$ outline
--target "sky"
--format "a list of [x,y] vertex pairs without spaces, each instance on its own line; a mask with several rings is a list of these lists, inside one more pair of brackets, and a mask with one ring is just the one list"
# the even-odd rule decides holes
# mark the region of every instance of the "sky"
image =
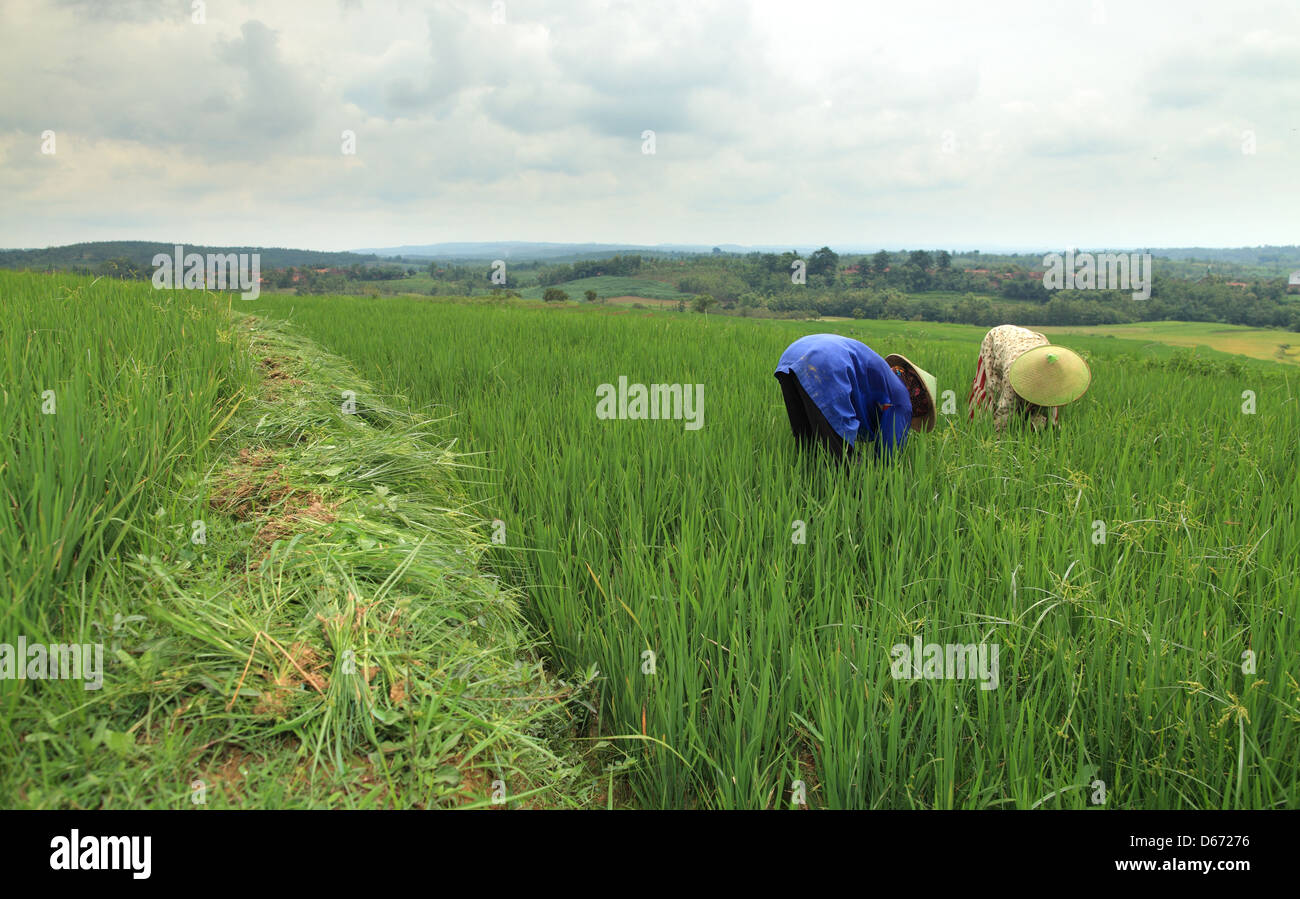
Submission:
[[795,2],[548,0],[236,2],[232,0],[0,0],[0,247],[38,247],[94,240],[140,240],[334,250],[454,241],[524,241],[1022,249],[1300,244],[1300,5],[1292,0],[1047,0]]

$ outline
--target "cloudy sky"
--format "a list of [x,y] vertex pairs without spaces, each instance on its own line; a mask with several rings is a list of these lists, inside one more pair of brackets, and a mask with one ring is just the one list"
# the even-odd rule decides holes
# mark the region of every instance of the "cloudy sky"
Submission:
[[0,247],[33,247],[89,240],[127,239],[339,249],[448,241],[501,240],[1026,248],[1276,244],[1300,242],[1300,5],[1291,0],[1050,0],[787,2],[612,0],[270,0],[263,2],[164,0],[1,0],[0,5]]

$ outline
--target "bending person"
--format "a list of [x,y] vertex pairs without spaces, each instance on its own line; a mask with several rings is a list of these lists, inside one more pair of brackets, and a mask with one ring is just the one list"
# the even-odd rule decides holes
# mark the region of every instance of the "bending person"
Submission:
[[1036,431],[1050,424],[1059,428],[1059,407],[1075,401],[1085,393],[1090,385],[1091,375],[1088,365],[1078,354],[1064,347],[1052,345],[1043,334],[1012,325],[1003,325],[991,329],[983,339],[976,373],[968,400],[969,415],[973,419],[977,410],[992,408],[996,431],[1003,432],[1013,418],[1027,418]]
[[883,358],[858,340],[832,334],[815,334],[798,339],[783,352],[774,374],[781,386],[789,420],[796,441],[805,446],[820,444],[839,460],[852,453],[854,447],[866,440],[879,456],[886,458],[904,445],[909,429],[931,430],[935,424],[935,378],[897,353]]

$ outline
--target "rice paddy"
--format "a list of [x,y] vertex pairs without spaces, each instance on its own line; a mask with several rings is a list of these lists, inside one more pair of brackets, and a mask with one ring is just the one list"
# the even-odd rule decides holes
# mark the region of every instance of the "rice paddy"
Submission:
[[[1061,338],[1089,356],[1094,388],[1063,414],[1060,433],[995,435],[988,419],[967,419],[964,402],[982,329],[883,322],[804,323],[488,302],[269,296],[255,302],[90,279],[0,273],[5,445],[0,533],[7,596],[0,642],[105,643],[102,690],[71,681],[0,680],[4,804],[34,807],[186,807],[200,784],[218,807],[424,807],[493,804],[670,808],[1294,808],[1300,798],[1300,687],[1296,673],[1298,404],[1290,367],[1098,337]],[[842,467],[795,449],[772,370],[782,349],[800,335],[830,328],[916,360],[938,377],[942,413],[933,433],[913,435],[894,466],[863,458]],[[663,415],[636,416],[626,384],[669,399]],[[692,404],[672,416],[673,387]]]
[[[1095,375],[1091,393],[1063,413],[1060,433],[995,435],[989,420],[965,418],[965,399],[982,330],[878,322],[818,324],[391,300],[275,297],[255,304],[354,362],[378,387],[445,415],[458,448],[476,461],[470,484],[485,535],[494,534],[491,562],[526,596],[525,613],[543,634],[551,663],[566,676],[595,671],[599,695],[588,720],[628,778],[631,804],[653,807],[771,808],[802,804],[830,808],[1294,808],[1300,798],[1300,686],[1297,682],[1297,459],[1300,412],[1288,368],[1142,351],[1137,344],[1095,338],[1062,340],[1088,354]],[[898,465],[862,460],[843,470],[795,451],[772,370],[783,347],[800,335],[831,328],[919,361],[954,395],[933,433],[913,435]],[[596,415],[597,389],[622,377],[635,384],[703,384],[703,427],[691,431],[675,420],[604,419]],[[929,644],[998,647],[998,680],[897,675],[898,648]]]

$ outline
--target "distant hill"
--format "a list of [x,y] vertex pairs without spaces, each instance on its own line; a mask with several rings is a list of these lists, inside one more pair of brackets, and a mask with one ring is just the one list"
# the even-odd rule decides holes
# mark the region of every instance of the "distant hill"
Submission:
[[489,259],[542,260],[553,262],[569,262],[631,253],[663,257],[711,254],[715,246],[725,254],[742,254],[756,252],[785,252],[791,250],[810,253],[819,246],[746,246],[731,244],[705,245],[681,244],[626,244],[515,242],[449,242],[423,245],[406,245],[395,247],[357,249],[356,253],[368,253],[383,257],[400,255],[405,258],[453,261],[465,261]]
[[[715,247],[721,254],[782,253],[792,250],[805,257],[822,245],[659,244],[655,245],[536,242],[449,242],[336,252],[274,247],[184,245],[188,253],[260,253],[262,270],[296,267],[343,267],[381,262],[424,263],[431,261],[472,263],[503,259],[519,264],[534,261],[555,264],[604,259],[615,255],[638,254],[652,257],[688,259],[713,255]],[[1300,245],[1227,248],[1085,248],[1094,251],[1140,251],[1176,263],[1162,270],[1177,277],[1197,277],[1209,273],[1232,277],[1283,276],[1300,269]],[[128,260],[141,271],[150,270],[156,253],[172,253],[176,242],[138,241],[98,241],[36,249],[0,249],[0,268],[41,270],[96,269],[108,263]],[[989,246],[982,253],[954,250],[953,265],[960,267],[986,267],[991,264],[1008,263],[1039,269],[1044,252],[1059,252],[1063,248],[1010,252]],[[831,245],[847,265],[851,257],[875,253],[877,245]]]
[[[353,252],[381,257],[403,256],[405,260],[475,261],[497,259],[521,261],[573,262],[631,253],[660,257],[710,255],[715,247],[724,254],[781,253],[792,251],[808,255],[826,243],[822,242],[791,245],[683,244],[623,244],[521,242],[453,242],[358,249]],[[1227,248],[1082,247],[1078,249],[1096,252],[1112,251],[1147,252],[1158,258],[1247,267],[1263,267],[1272,272],[1300,269],[1300,245]],[[1064,247],[1010,248],[988,245],[975,255],[984,262],[1005,261],[1032,267],[1039,265],[1044,254],[1063,251]],[[906,248],[894,245],[838,244],[831,242],[830,247],[840,255],[865,255],[884,249],[895,252]],[[974,247],[948,247],[957,256],[968,259]]]
[[[141,269],[152,269],[152,260],[157,253],[172,255],[176,242],[130,241],[101,241],[37,249],[0,250],[0,268],[43,270],[63,270],[77,268],[94,269],[105,262],[127,259]],[[355,263],[373,263],[380,260],[377,255],[281,248],[210,246],[185,244],[185,251],[203,254],[214,253],[259,253],[262,271],[292,266],[299,267],[349,266]]]
[[1288,245],[1232,248],[1207,248],[1201,247],[1153,249],[1151,254],[1174,260],[1201,261],[1212,263],[1223,263],[1247,266],[1273,266],[1282,269],[1300,268],[1300,246]]
[[[608,276],[595,276],[566,282],[556,285],[567,293],[574,300],[582,300],[587,289],[594,290],[601,299],[626,296],[663,300],[690,299],[695,295],[680,292],[670,284],[647,278]],[[530,299],[541,299],[547,287],[537,286],[520,291],[521,296]]]

